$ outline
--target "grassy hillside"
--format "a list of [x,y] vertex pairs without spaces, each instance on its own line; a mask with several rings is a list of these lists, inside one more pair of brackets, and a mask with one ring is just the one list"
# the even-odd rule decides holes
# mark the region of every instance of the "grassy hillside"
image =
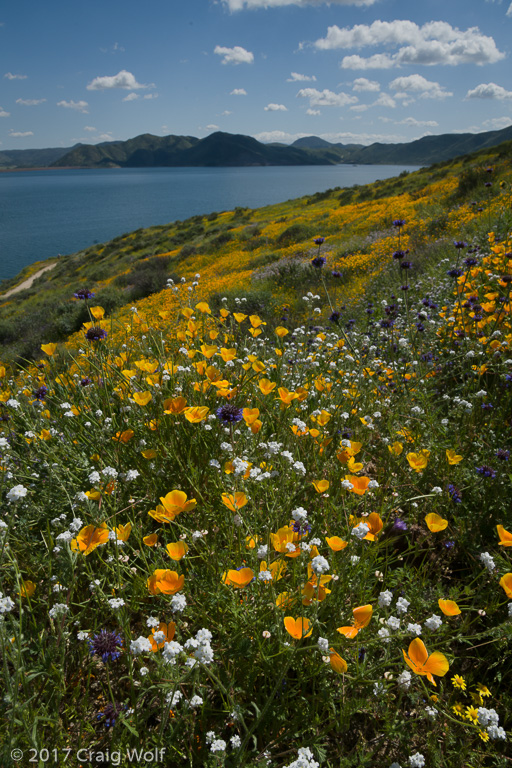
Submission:
[[[2,326],[21,324],[10,348],[14,356],[30,341],[35,360],[0,365],[0,650],[2,661],[0,764],[50,748],[69,757],[69,765],[106,764],[128,766],[137,760],[193,768],[268,768],[443,767],[506,768],[512,734],[512,517],[511,513],[512,235],[510,146],[370,186],[329,192],[254,211],[238,209],[130,234],[62,260],[29,293],[3,303]],[[65,317],[77,331],[60,343],[56,332]],[[39,338],[24,318],[42,325]]]

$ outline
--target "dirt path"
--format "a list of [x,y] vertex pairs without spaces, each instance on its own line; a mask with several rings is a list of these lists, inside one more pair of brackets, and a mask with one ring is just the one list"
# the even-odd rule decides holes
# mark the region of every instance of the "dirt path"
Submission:
[[0,300],[7,298],[12,295],[17,293],[30,287],[36,279],[44,273],[48,271],[53,269],[57,264],[56,262],[39,270],[33,274],[28,278],[18,285],[3,294],[0,294]]

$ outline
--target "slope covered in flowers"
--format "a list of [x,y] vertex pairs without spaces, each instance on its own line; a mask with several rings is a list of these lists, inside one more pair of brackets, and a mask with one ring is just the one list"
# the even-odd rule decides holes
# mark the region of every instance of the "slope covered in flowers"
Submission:
[[[126,766],[140,748],[165,765],[294,768],[366,766],[506,766],[511,732],[510,650],[512,605],[512,518],[510,507],[512,217],[504,164],[482,172],[475,202],[454,199],[460,180],[446,179],[410,199],[407,194],[344,206],[345,216],[326,201],[325,229],[317,229],[300,247],[283,237],[280,258],[257,265],[258,248],[244,252],[238,234],[212,254],[196,252],[182,268],[184,280],[108,317],[93,297],[84,300],[90,320],[63,348],[45,338],[40,359],[22,368],[0,368],[0,495],[0,642],[3,676],[1,750],[69,750],[71,766],[107,762]],[[267,221],[257,237],[278,240],[291,225],[309,226],[307,205],[297,221]]]

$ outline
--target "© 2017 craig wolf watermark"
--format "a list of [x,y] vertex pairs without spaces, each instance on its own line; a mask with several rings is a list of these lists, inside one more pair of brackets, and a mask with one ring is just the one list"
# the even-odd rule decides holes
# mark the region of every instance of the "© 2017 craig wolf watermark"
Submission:
[[[149,765],[163,762],[167,748],[149,750],[139,749],[128,749],[124,752],[118,751],[95,751],[86,748],[75,751],[69,748],[61,749],[45,749],[37,750],[33,748],[28,750],[29,755],[28,763],[37,763],[41,762],[65,764],[68,759],[73,757],[82,764],[107,764],[120,767],[122,760],[139,765],[144,763]],[[23,750],[15,749],[10,754],[14,762],[20,761],[24,755]]]

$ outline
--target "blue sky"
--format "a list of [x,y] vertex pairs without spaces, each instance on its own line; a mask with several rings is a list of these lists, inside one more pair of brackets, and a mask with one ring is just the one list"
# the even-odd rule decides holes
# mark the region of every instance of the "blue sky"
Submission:
[[290,143],[301,136],[314,135],[342,144],[411,141],[427,134],[497,130],[512,124],[512,0],[316,0],[145,0],[91,0],[87,2],[19,0],[0,9],[0,150],[65,146],[131,138],[142,133],[205,136],[217,130],[254,136],[260,140]]

